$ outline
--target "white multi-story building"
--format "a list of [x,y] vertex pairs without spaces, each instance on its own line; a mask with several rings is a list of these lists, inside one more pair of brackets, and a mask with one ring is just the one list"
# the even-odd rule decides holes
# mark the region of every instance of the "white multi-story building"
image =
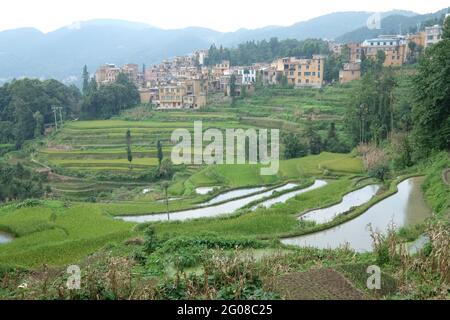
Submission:
[[237,74],[242,77],[242,84],[247,85],[254,84],[256,81],[256,70],[252,68],[251,68],[243,67],[245,68],[240,68],[237,70]]
[[426,37],[425,42],[425,47],[429,47],[441,41],[443,31],[441,26],[439,25],[435,25],[431,27],[426,27],[425,30]]

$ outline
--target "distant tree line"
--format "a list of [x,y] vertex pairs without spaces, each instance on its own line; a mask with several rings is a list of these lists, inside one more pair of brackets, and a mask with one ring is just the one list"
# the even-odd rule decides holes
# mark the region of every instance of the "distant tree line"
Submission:
[[119,74],[116,83],[98,86],[94,78],[90,80],[86,67],[83,71],[83,101],[81,111],[81,117],[85,119],[106,119],[118,114],[122,111],[129,108],[134,107],[139,104],[140,98],[138,90],[125,74]]
[[267,40],[257,41],[250,41],[240,44],[234,48],[225,48],[222,46],[218,47],[215,45],[210,46],[208,57],[205,61],[206,65],[211,66],[220,63],[224,60],[229,60],[231,64],[235,66],[244,65],[248,65],[259,62],[271,62],[275,59],[290,56],[310,58],[315,54],[330,54],[327,42],[319,39],[309,39],[301,41],[295,39],[279,40],[276,38],[272,38],[268,42]]
[[[66,119],[78,118],[89,119],[105,119],[118,114],[125,109],[133,107],[140,103],[139,93],[134,84],[130,82],[127,76],[123,74],[119,75],[116,83],[98,87],[94,79],[90,80],[86,67],[83,71],[83,88],[82,93],[75,85],[67,86],[55,80],[49,80],[41,81],[37,79],[29,79],[15,80],[0,87],[0,145],[12,144],[16,149],[20,149],[25,141],[42,136],[44,132],[46,124],[61,123],[61,118]],[[57,108],[56,119],[52,108]]]
[[[50,80],[42,81],[35,79],[24,79],[22,80],[15,80],[0,87],[0,144],[14,144],[17,149],[21,148],[25,140],[32,139],[40,136],[44,134],[44,125],[47,123],[54,123],[54,114],[51,107],[61,107],[61,115],[66,118],[79,113],[81,94],[76,86],[67,86],[55,80]],[[58,111],[58,120],[61,117]]]

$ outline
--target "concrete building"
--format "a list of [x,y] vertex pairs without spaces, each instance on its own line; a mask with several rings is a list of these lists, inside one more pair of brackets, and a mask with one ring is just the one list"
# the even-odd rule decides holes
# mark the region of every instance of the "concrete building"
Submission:
[[158,107],[164,109],[183,109],[183,97],[186,96],[186,87],[181,85],[168,85],[159,88],[159,103]]
[[217,64],[212,68],[212,75],[217,78],[222,76],[229,72],[230,66],[230,61],[225,60],[221,62],[223,63]]
[[248,67],[241,67],[237,69],[237,74],[241,76],[242,76],[242,83],[246,85],[254,84],[256,81],[256,70],[252,68]]
[[158,107],[162,109],[195,109],[204,107],[207,103],[208,86],[207,82],[201,79],[190,79],[180,83],[167,85],[159,87],[159,100],[157,103]]
[[359,63],[361,62],[362,54],[362,47],[360,43],[349,43],[347,45],[349,52],[349,62],[352,63]]
[[325,65],[325,57],[316,54],[312,59],[300,59],[292,57],[289,57],[277,60],[274,64],[277,72],[283,75],[287,78],[288,84],[297,87],[310,87],[321,88],[323,84],[323,76]]
[[139,66],[136,64],[127,64],[121,67],[119,67],[114,64],[106,64],[99,67],[96,71],[95,75],[95,79],[98,85],[104,85],[113,83],[117,81],[118,75],[122,73],[126,75],[130,81],[130,82],[134,83],[137,87],[141,87],[143,82],[144,76],[143,74],[139,73]]
[[373,39],[365,40],[361,46],[364,51],[366,58],[376,59],[378,51],[382,51],[385,53],[386,57],[384,64],[385,67],[394,66],[399,66],[403,65],[406,61],[407,57],[407,42],[405,36],[391,35],[386,35]]
[[124,65],[120,68],[120,72],[128,76],[129,81],[133,83],[138,87],[140,87],[142,82],[143,77],[139,72],[139,66],[136,64],[130,64],[132,63]]
[[277,72],[275,67],[270,66],[264,68],[259,71],[261,73],[262,83],[264,85],[276,85],[277,83]]
[[361,77],[361,67],[359,63],[346,63],[340,71],[339,76],[339,81],[341,84],[348,83],[355,80],[359,80]]
[[104,64],[97,69],[95,75],[95,79],[98,85],[102,85],[109,84],[116,82],[117,78],[120,73],[120,68],[119,68],[114,64]]
[[443,28],[439,25],[433,25],[435,26],[427,27],[425,29],[425,48],[427,48],[441,41],[442,39]]
[[156,101],[159,101],[159,89],[156,87],[152,88],[141,88],[139,89],[140,99],[141,103],[145,104],[152,103],[156,103]]

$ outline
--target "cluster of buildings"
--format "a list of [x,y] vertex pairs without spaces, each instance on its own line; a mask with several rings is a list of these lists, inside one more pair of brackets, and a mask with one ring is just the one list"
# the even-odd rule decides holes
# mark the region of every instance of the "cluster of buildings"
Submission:
[[147,68],[143,66],[141,70],[137,64],[127,64],[120,67],[113,64],[106,64],[99,67],[95,74],[95,79],[98,85],[103,85],[114,83],[122,72],[139,88],[142,103],[154,103],[160,109],[200,108],[206,106],[208,94],[215,93],[223,93],[225,97],[233,95],[238,97],[245,93],[251,95],[254,91],[258,76],[262,85],[273,85],[281,82],[284,77],[287,84],[299,87],[313,87],[320,88],[323,84],[323,77],[325,62],[325,56],[315,56],[310,59],[301,59],[293,57],[282,58],[270,63],[257,63],[250,66],[231,66],[229,61],[224,61],[211,67],[205,66],[205,60],[208,56],[208,50],[201,50],[190,55],[177,57]]
[[[361,60],[363,55],[367,58],[372,59],[376,59],[379,50],[384,52],[386,58],[384,64],[385,67],[398,67],[408,62],[408,59],[413,56],[418,49],[425,49],[437,43],[442,40],[443,28],[439,25],[435,25],[430,27],[426,27],[424,31],[410,35],[383,35],[373,39],[368,39],[361,43],[351,43],[346,45],[348,50],[349,58],[349,63],[345,64],[340,71],[339,80],[342,84],[361,78]],[[338,54],[342,53],[342,47],[337,48],[335,43],[331,45],[330,50]],[[449,15],[446,16],[446,20],[449,16]]]
[[[119,67],[113,64],[105,64],[97,69],[95,76],[98,85],[103,85],[115,82],[119,74],[125,74],[139,89],[142,103],[151,103],[162,109],[194,109],[203,107],[207,105],[208,96],[213,93],[222,93],[226,96],[239,96],[253,93],[257,82],[261,85],[285,84],[299,88],[306,87],[321,88],[324,83],[324,78],[326,57],[321,55],[315,55],[310,58],[287,57],[278,59],[270,63],[256,63],[249,66],[231,66],[229,61],[224,61],[212,66],[207,66],[205,62],[208,57],[208,50],[201,50],[192,54],[173,58],[147,68],[143,65],[142,69],[136,64],[129,64]],[[343,65],[339,75],[339,82],[346,83],[359,79],[361,75],[361,63],[363,55],[369,59],[376,59],[377,55],[380,50],[385,53],[385,66],[400,66],[407,62],[411,55],[411,51],[420,48],[426,48],[440,41],[443,31],[441,26],[426,27],[424,31],[413,35],[388,35],[366,40],[360,43],[341,44],[329,41],[329,47],[331,54],[340,55],[346,50],[349,62]]]

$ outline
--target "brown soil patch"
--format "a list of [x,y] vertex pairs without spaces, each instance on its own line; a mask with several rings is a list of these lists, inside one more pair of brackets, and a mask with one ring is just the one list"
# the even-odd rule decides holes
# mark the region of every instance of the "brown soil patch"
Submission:
[[319,269],[307,272],[299,273],[293,273],[283,276],[282,276],[275,280],[274,286],[275,290],[281,295],[283,299],[292,300],[368,300],[370,298],[362,292],[354,287],[344,276],[332,269]]

